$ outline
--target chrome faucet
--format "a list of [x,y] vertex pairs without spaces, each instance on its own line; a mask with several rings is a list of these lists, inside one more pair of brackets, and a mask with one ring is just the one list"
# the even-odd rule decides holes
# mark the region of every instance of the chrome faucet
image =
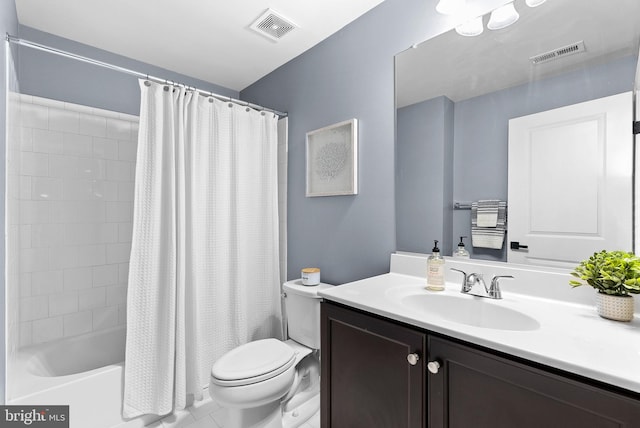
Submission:
[[[504,275],[494,276],[492,279],[489,287],[488,288],[482,274],[478,273],[472,273],[468,275],[463,271],[455,268],[449,268],[452,270],[463,274],[463,279],[461,292],[465,294],[470,294],[479,297],[483,297],[495,299],[502,299],[501,292],[499,285],[499,280],[505,278],[515,278],[510,275]],[[485,291],[484,295],[471,292],[476,284],[480,284]]]

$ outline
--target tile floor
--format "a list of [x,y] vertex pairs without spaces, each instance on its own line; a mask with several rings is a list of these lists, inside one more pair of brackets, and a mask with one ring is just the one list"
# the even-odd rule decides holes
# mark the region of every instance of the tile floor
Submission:
[[[196,403],[190,407],[175,414],[166,417],[148,426],[147,428],[225,428],[226,418],[227,413],[226,409],[213,402],[209,396],[205,399]],[[299,428],[320,428],[320,419],[319,412],[318,412]]]

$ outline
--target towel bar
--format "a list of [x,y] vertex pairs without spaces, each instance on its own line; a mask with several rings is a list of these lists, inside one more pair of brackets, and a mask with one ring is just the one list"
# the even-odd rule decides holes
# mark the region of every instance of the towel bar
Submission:
[[454,209],[471,209],[472,207],[472,203],[470,202],[461,202],[458,201],[454,202]]

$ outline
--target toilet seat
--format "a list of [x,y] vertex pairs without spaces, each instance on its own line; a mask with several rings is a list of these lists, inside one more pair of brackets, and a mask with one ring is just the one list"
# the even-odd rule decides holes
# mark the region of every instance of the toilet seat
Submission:
[[270,338],[247,343],[236,348],[224,355],[215,362],[211,370],[211,380],[214,384],[222,386],[242,386],[264,381],[282,374],[296,362],[296,353],[292,347],[283,342],[276,339]]

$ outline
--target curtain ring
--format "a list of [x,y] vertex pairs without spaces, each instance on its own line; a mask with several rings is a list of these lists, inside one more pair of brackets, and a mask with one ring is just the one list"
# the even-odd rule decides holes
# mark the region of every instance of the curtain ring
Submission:
[[213,97],[209,97],[209,99],[208,97],[209,103],[213,103],[214,102]]
[[232,108],[233,107],[233,103],[229,102],[228,105],[229,108]]

